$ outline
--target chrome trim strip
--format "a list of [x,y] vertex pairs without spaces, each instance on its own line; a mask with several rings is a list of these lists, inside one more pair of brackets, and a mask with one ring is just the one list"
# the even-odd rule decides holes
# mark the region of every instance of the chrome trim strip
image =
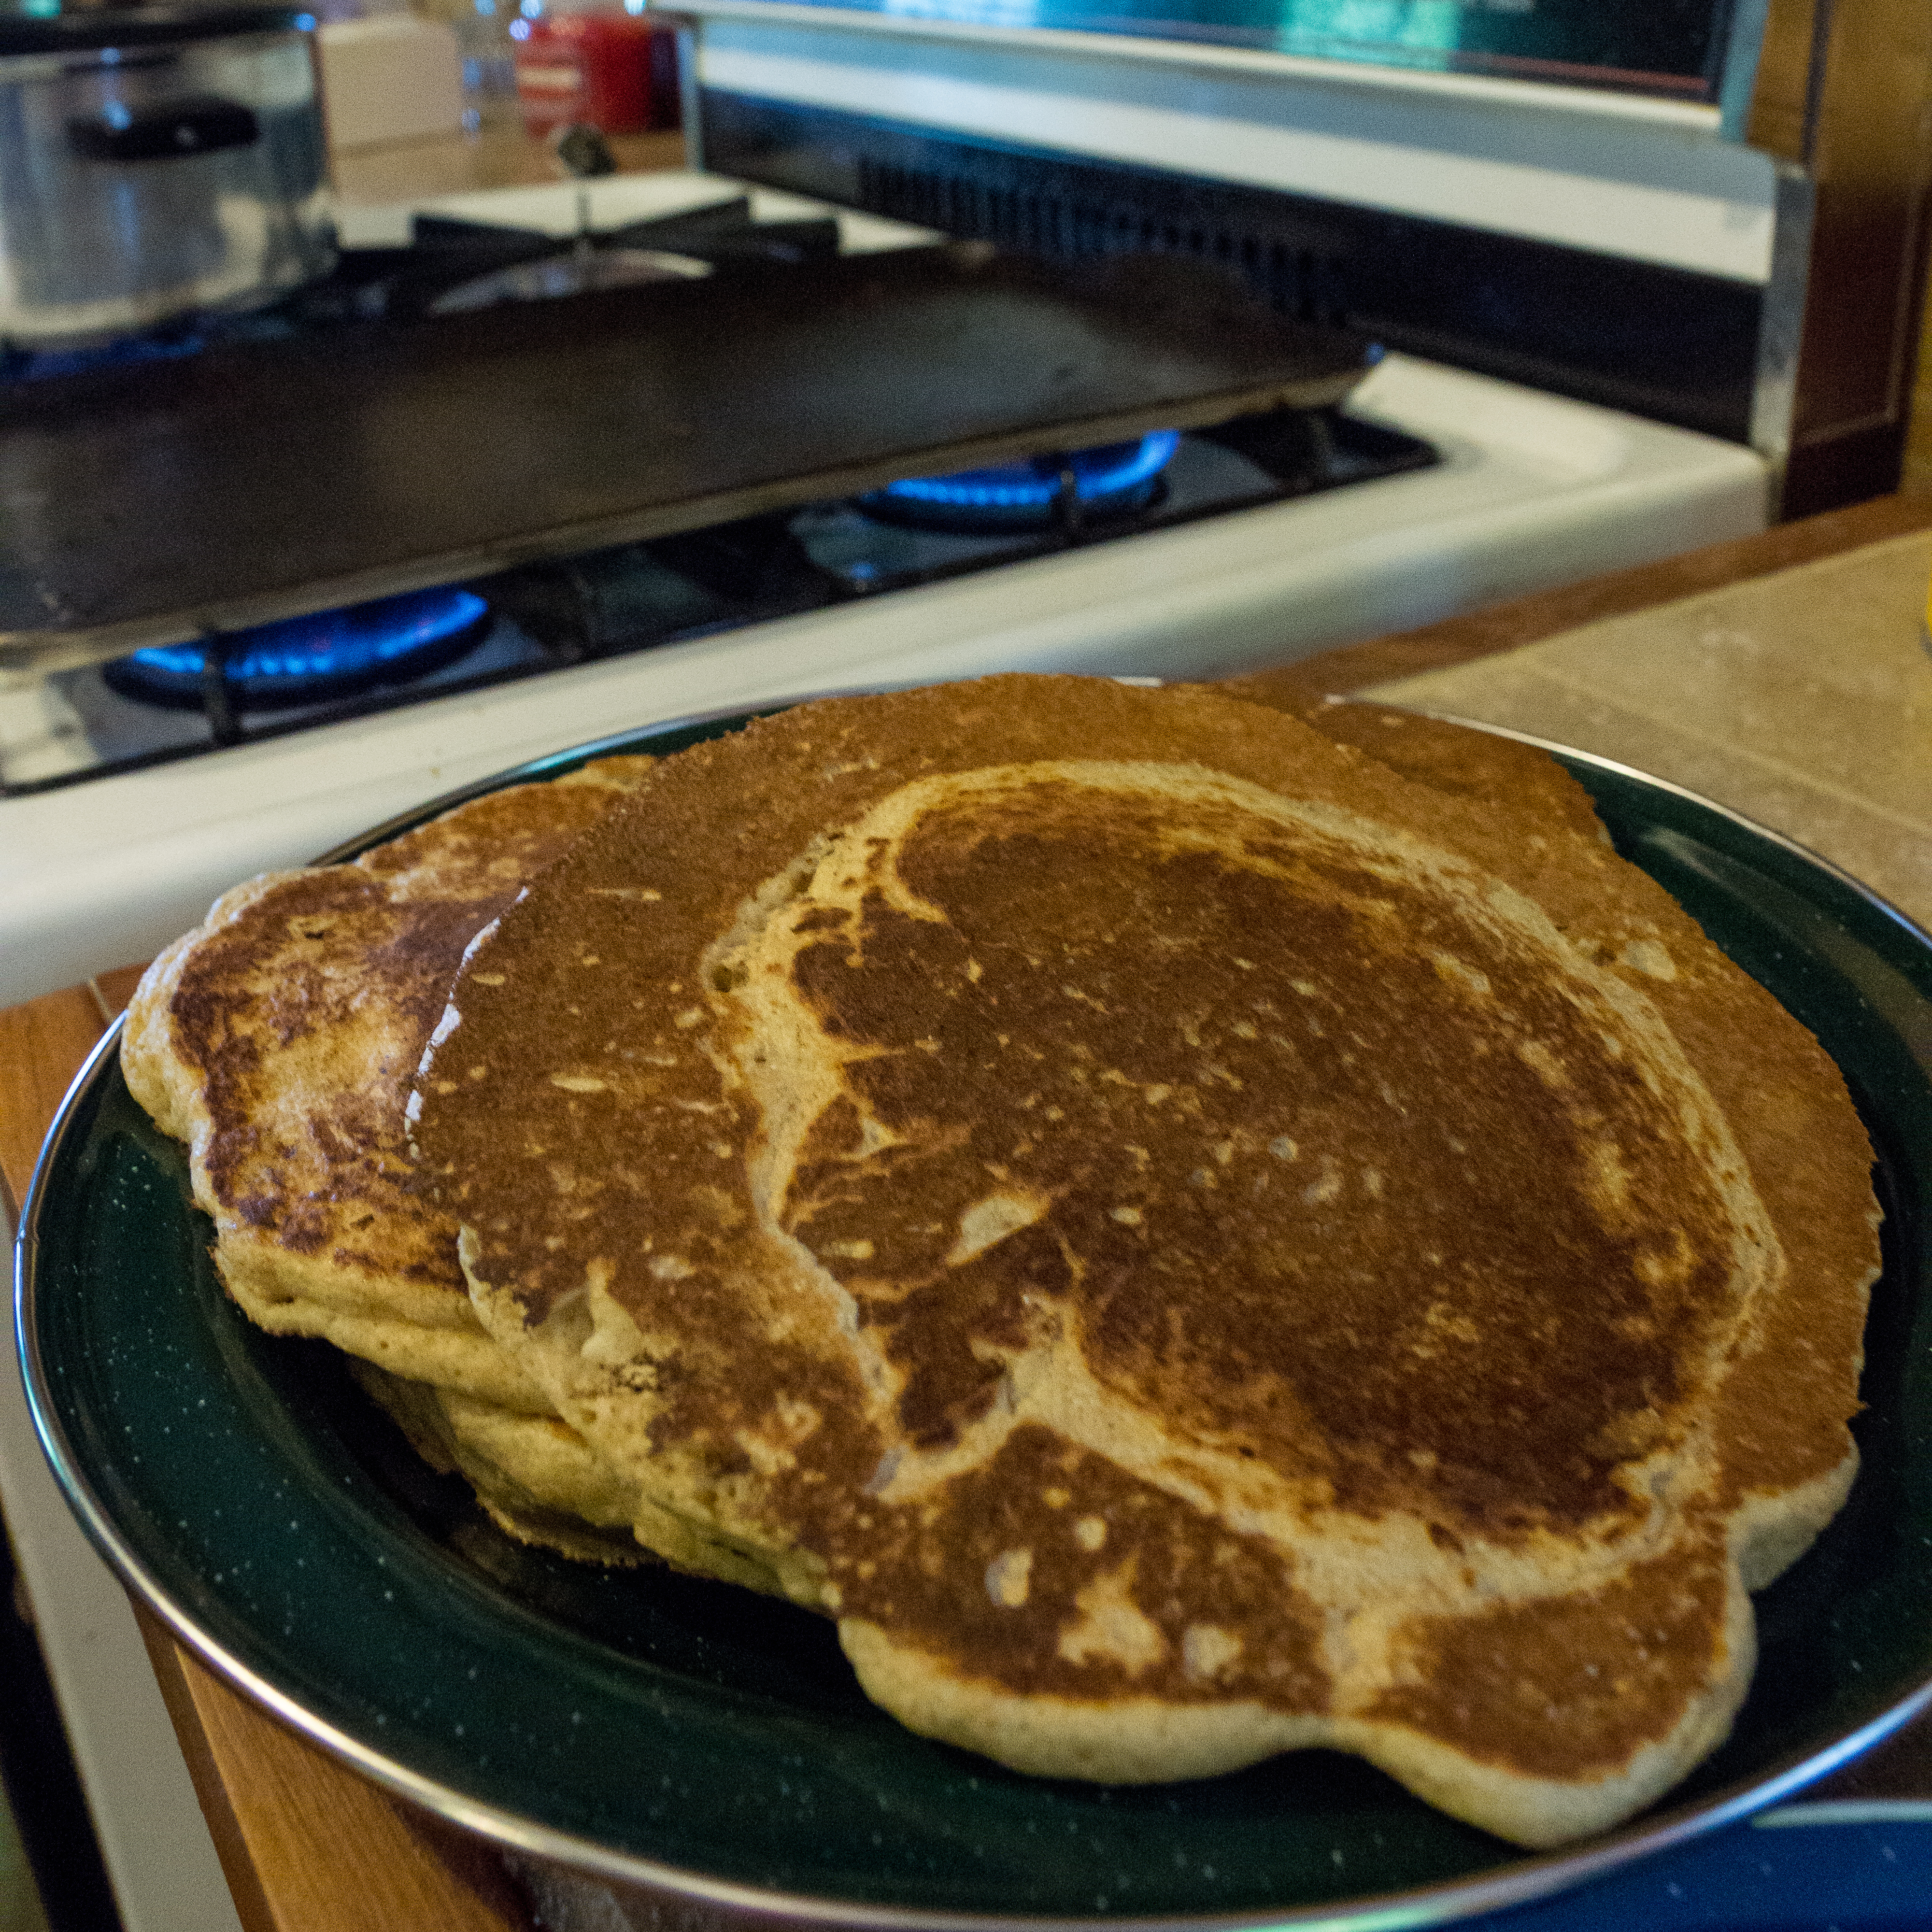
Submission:
[[1769,0],[1736,0],[1720,71],[1718,98],[1720,129],[1724,139],[1745,142],[1769,8]]
[[[1711,1799],[1646,1819],[1586,1849],[1516,1859],[1501,1872],[1329,1907],[1190,1917],[1068,1918],[908,1910],[778,1892],[715,1879],[610,1848],[471,1798],[358,1742],[315,1715],[211,1639],[166,1592],[122,1538],[78,1469],[48,1394],[34,1321],[41,1226],[52,1166],[73,1130],[80,1101],[96,1082],[111,1076],[124,1020],[117,1017],[96,1045],[65,1094],[34,1169],[15,1242],[14,1329],[32,1420],[56,1478],[89,1539],[126,1584],[203,1663],[292,1730],[397,1796],[502,1846],[680,1903],[704,1904],[770,1928],[772,1914],[840,1932],[1249,1932],[1258,1927],[1324,1928],[1326,1932],[1407,1932],[1546,1898],[1782,1804],[1810,1783],[1841,1767],[1932,1707],[1932,1677],[1844,1736],[1815,1753],[1776,1760],[1769,1775],[1730,1787]],[[1509,729],[1438,713],[1426,713],[1609,770],[1705,808],[1810,862],[1854,891],[1930,950],[1932,936],[1832,862],[1716,801],[1612,759]],[[336,851],[356,851],[464,800],[582,758],[620,750],[662,734],[745,713],[724,710],[640,728],[536,760],[450,794]]]
[[1806,170],[1781,161],[1777,166],[1772,261],[1760,319],[1750,416],[1750,441],[1771,466],[1771,506],[1774,512],[1782,495],[1785,472],[1790,456],[1816,200],[1816,184]]

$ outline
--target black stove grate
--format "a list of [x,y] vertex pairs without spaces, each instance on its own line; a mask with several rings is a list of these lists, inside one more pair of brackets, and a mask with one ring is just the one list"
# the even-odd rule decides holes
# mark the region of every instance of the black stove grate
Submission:
[[[835,256],[839,251],[839,224],[833,217],[760,222],[753,217],[748,196],[598,230],[584,220],[576,234],[560,237],[546,232],[434,215],[415,216],[410,247],[345,250],[330,278],[300,292],[286,306],[291,322],[307,327],[333,320],[409,320],[476,305],[463,299],[464,292],[501,278],[506,300],[520,298],[529,286],[508,280],[506,272],[543,262],[586,263],[634,253],[680,258],[718,274],[754,268],[790,266]],[[557,291],[569,292],[568,278],[558,279]]]

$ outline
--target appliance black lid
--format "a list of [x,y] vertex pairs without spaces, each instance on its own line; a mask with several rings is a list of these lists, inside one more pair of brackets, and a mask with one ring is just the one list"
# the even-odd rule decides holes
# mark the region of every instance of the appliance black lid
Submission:
[[0,13],[0,58],[19,55],[72,52],[178,44],[184,41],[312,28],[316,15],[298,5],[238,4],[199,6],[161,4],[83,8],[44,16]]

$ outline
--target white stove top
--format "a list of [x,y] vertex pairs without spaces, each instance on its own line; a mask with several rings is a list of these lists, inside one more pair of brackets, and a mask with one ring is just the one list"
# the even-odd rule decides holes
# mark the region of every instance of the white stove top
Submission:
[[[1767,480],[1760,458],[1741,446],[1394,355],[1360,386],[1350,412],[1424,437],[1442,452],[1439,466],[638,653],[185,760],[0,801],[0,1006],[143,957],[198,919],[218,892],[257,870],[293,864],[422,800],[520,760],[635,726],[808,693],[1028,669],[1200,678],[1279,662],[1762,527]],[[681,173],[449,196],[432,203],[343,211],[345,238],[362,244],[401,239],[416,208],[568,232],[699,205],[740,191],[739,184]],[[26,770],[75,726],[57,691],[0,692],[0,769]],[[919,231],[846,214],[848,247],[902,246]],[[758,190],[756,212],[774,218],[812,211],[814,204]]]

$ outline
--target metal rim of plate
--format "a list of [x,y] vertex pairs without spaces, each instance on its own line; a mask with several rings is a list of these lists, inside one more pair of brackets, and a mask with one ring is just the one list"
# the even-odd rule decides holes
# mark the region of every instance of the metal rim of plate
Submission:
[[[1262,1925],[1326,1928],[1329,1932],[1381,1932],[1445,1923],[1547,1898],[1769,1808],[1841,1767],[1932,1707],[1932,1674],[1824,1745],[1774,1757],[1768,1769],[1690,1803],[1653,1812],[1580,1848],[1523,1856],[1474,1876],[1312,1906],[1158,1916],[997,1913],[902,1907],[792,1892],[712,1877],[611,1846],[473,1798],[339,1730],[231,1652],[177,1601],[118,1528],[85,1474],[55,1408],[35,1322],[37,1269],[50,1184],[82,1104],[97,1083],[112,1077],[124,1019],[116,1018],[69,1086],[35,1166],[15,1240],[14,1334],[34,1426],[66,1497],[92,1541],[124,1582],[202,1662],[302,1737],[395,1794],[508,1850],[691,1905],[860,1932],[1088,1932],[1097,1924],[1123,1932],[1155,1932],[1183,1925],[1192,1932],[1231,1932]],[[786,704],[688,715],[539,758],[444,794],[331,850],[318,863],[343,860],[466,801],[512,784],[553,778],[602,755],[695,742]],[[1505,728],[1445,717],[1684,802],[1823,875],[1932,954],[1932,936],[1838,866],[1796,842],[1692,790],[1612,760]]]

